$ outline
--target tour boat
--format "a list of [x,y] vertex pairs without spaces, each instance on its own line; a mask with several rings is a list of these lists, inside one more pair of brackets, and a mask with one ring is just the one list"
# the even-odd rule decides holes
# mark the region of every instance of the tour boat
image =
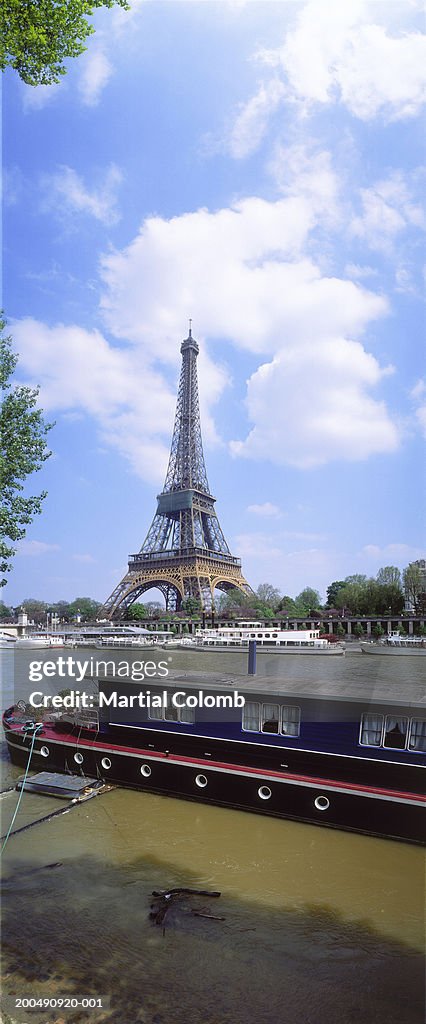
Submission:
[[360,644],[362,653],[366,654],[381,655],[426,655],[426,638],[422,637],[402,635],[397,631],[392,631],[385,637],[380,638],[378,641],[365,641]]
[[55,634],[53,635],[39,633],[41,634],[31,634],[17,638],[16,647],[19,648],[63,648],[66,644],[65,639],[63,636]]
[[196,630],[193,646],[199,649],[211,649],[222,650],[247,648],[250,642],[255,641],[258,648],[264,648],[282,653],[295,654],[313,654],[340,655],[345,653],[344,643],[330,644],[325,637],[321,637],[319,628],[313,628],[298,630],[287,629],[283,630],[257,622],[247,622],[238,626],[226,627],[221,626],[216,629]]
[[0,649],[11,649],[16,641],[16,636],[12,636],[12,635],[4,632],[0,632]]
[[[408,676],[397,696],[393,696],[387,681],[331,680],[305,684],[294,678],[282,682],[254,675],[236,676],[203,673],[168,674],[165,666],[164,675],[138,683],[118,680],[111,675],[98,682],[98,694],[90,695],[89,680],[85,680],[87,702],[76,709],[36,712],[25,704],[8,708],[2,717],[10,756],[15,765],[27,766],[32,744],[31,769],[79,774],[148,792],[183,798],[391,839],[421,843],[425,837],[424,823],[426,750],[426,711],[424,687]],[[41,715],[42,729],[29,715]]]

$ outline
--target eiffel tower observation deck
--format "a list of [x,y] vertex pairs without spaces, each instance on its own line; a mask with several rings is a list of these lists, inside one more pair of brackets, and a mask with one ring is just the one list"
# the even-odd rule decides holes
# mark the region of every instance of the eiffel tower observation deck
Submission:
[[210,492],[204,460],[199,409],[197,370],[197,359],[199,348],[190,328],[188,336],[181,345],[182,363],[170,457],[163,491],[157,497],[157,510],[140,552],[129,556],[128,571],[103,606],[103,614],[111,618],[125,615],[126,609],[144,592],[154,587],[162,592],[168,610],[179,610],[184,599],[191,597],[198,599],[202,610],[207,612],[214,609],[214,589],[226,591],[235,588],[247,594],[253,593],[242,573],[240,559],[232,556],[219,523],[214,506],[215,499]]

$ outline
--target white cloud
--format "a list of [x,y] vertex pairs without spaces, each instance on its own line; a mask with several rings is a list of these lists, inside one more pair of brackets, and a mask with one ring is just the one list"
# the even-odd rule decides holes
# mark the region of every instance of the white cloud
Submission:
[[404,25],[406,14],[402,9],[389,11],[392,5],[367,4],[359,0],[347,0],[344,4],[334,3],[321,4],[313,0],[302,8],[295,29],[288,31],[283,45],[275,50],[265,51],[260,55],[266,63],[281,71],[294,98],[308,104],[328,104],[340,102],[355,116],[363,120],[370,120],[380,116],[387,120],[396,120],[418,114],[425,97],[426,40],[418,31],[407,31]]
[[228,147],[232,156],[239,158],[249,155],[259,146],[277,109],[286,102],[304,118],[322,105],[342,105],[354,116],[364,121],[380,118],[386,122],[413,117],[419,113],[425,100],[426,39],[416,28],[416,13],[421,11],[419,4],[374,4],[359,0],[349,0],[324,3],[311,0],[301,7],[296,5],[281,45],[273,49],[260,49],[255,55],[258,62],[272,71],[270,81],[263,79],[250,99],[240,107],[228,139]]
[[[248,393],[248,414],[255,426],[246,441],[233,444],[233,453],[306,467],[336,459],[363,459],[374,453],[396,450],[398,434],[382,402],[372,397],[370,391],[379,386],[383,373],[374,357],[367,353],[358,339],[368,323],[387,312],[387,300],[351,281],[323,276],[317,266],[301,254],[315,219],[311,201],[306,197],[290,197],[274,202],[250,198],[215,213],[202,210],[170,219],[148,218],[134,241],[124,251],[107,254],[102,261],[102,274],[106,287],[102,301],[106,323],[115,336],[128,338],[142,351],[165,361],[178,361],[176,338],[189,310],[196,324],[207,325],[209,338],[225,339],[252,353],[274,357],[273,362],[260,367],[250,378]],[[302,418],[295,409],[300,400],[304,410]],[[218,381],[217,396],[224,383]]]
[[265,502],[262,504],[253,504],[248,506],[247,510],[248,512],[258,516],[276,519],[281,518],[282,514],[278,506],[269,502]]
[[79,94],[84,105],[92,107],[98,104],[103,90],[108,82],[113,72],[113,68],[100,43],[93,48],[89,48],[84,55],[80,57],[78,89]]
[[379,545],[371,544],[366,545],[361,549],[360,553],[365,563],[365,558],[371,559],[377,565],[377,569],[389,564],[396,564],[404,567],[410,562],[424,557],[424,551],[420,548],[415,547],[402,542],[394,542],[381,547]]
[[[116,342],[112,346],[99,331],[70,326],[49,327],[34,320],[20,320],[14,329],[21,367],[41,386],[45,408],[92,415],[100,428],[100,441],[116,448],[144,478],[159,481],[165,469],[175,403],[176,378],[165,379],[171,368],[177,373],[180,361],[179,342],[188,314],[194,318],[194,334],[200,342],[200,388],[203,434],[208,443],[219,443],[211,410],[230,382],[228,369],[214,359],[214,344],[225,341],[263,360],[248,382],[248,415],[253,427],[246,439],[233,443],[233,454],[307,467],[337,459],[363,459],[374,453],[394,451],[399,439],[382,400],[373,396],[385,372],[360,342],[365,328],[388,312],[386,299],[352,281],[326,276],[302,253],[317,216],[308,195],[271,202],[251,197],[214,213],[203,209],[167,220],[159,217],[148,217],[136,238],[123,250],[110,252],[100,262],[104,288],[100,308]],[[90,365],[90,374],[81,374],[81,365]],[[202,327],[208,346],[196,328]]]
[[363,266],[356,264],[350,263],[345,266],[344,271],[345,276],[357,279],[361,279],[373,276],[377,276],[378,272],[377,268],[374,268],[368,265]]
[[135,240],[124,250],[107,254],[102,260],[101,273],[106,286],[101,302],[107,325],[114,334],[155,351],[159,359],[176,361],[176,340],[190,310],[195,326],[207,324],[210,336],[230,338],[237,345],[253,352],[266,353],[317,335],[349,331],[359,335],[370,320],[383,315],[388,307],[385,299],[349,281],[322,277],[319,269],[301,251],[315,220],[310,203],[304,198],[289,197],[276,202],[249,198],[214,213],[202,209],[167,221],[159,217],[147,218]]
[[73,559],[82,563],[95,563],[96,559],[92,555],[88,553],[84,553],[82,554],[73,554],[72,557]]
[[335,220],[338,214],[340,199],[339,195],[341,187],[339,179],[333,168],[331,154],[326,150],[316,150],[313,140],[310,144],[306,142],[284,147],[283,143],[277,143],[269,165],[269,169],[280,189],[287,195],[296,195],[308,201],[311,209],[316,216],[321,215],[322,220]]
[[257,149],[269,125],[270,118],[274,111],[280,106],[285,90],[282,82],[276,78],[272,78],[269,82],[260,86],[257,94],[241,107],[230,134],[229,143],[230,152],[233,157],[238,159],[247,157]]
[[247,403],[249,418],[255,424],[245,440],[231,442],[233,455],[270,460],[280,465],[288,464],[302,468],[317,466],[337,459],[350,461],[363,460],[374,454],[396,451],[399,441],[398,432],[383,402],[373,399],[369,393],[380,381],[385,372],[371,354],[366,353],[361,344],[339,337],[317,339],[281,352],[272,362],[261,365],[249,380]]
[[44,194],[44,204],[49,210],[53,208],[59,213],[78,213],[87,214],[107,225],[115,224],[119,220],[116,191],[122,180],[122,173],[116,165],[111,164],[96,188],[89,190],[82,179],[74,169],[65,165],[60,167],[56,173],[45,177],[42,181],[42,186]]
[[41,556],[52,551],[56,551],[60,550],[59,545],[36,541],[36,540],[27,541],[26,539],[19,542],[17,549],[17,553],[22,556],[37,557]]
[[[175,390],[170,388],[162,375],[156,372],[134,351],[112,347],[98,330],[89,331],[77,326],[58,325],[52,328],[31,318],[13,323],[14,338],[20,354],[20,370],[41,385],[41,403],[46,410],[82,411],[93,418],[98,426],[101,439],[129,460],[134,470],[146,479],[161,482],[167,465],[168,450],[175,404]],[[87,367],[87,372],[82,372],[82,367]]]
[[354,217],[350,225],[350,232],[367,243],[371,249],[385,252],[391,252],[397,236],[403,231],[409,228],[426,228],[426,220],[422,208],[415,201],[408,183],[403,177],[402,172],[395,172],[386,179],[379,181],[369,188],[360,190],[360,194],[362,209],[361,215]]

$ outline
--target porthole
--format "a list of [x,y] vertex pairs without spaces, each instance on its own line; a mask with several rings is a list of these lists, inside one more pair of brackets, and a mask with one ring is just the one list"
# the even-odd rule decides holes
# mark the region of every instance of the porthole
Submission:
[[40,750],[40,754],[44,757],[48,757],[49,755],[49,748],[46,746],[42,746]]
[[80,753],[78,752],[74,754],[74,760],[76,764],[81,765],[83,762],[83,755]]
[[111,768],[111,762],[109,758],[108,757],[104,757],[101,761],[101,764],[104,769],[106,769],[106,770]]
[[148,764],[143,764],[140,769],[141,775],[148,779],[151,775],[151,768]]
[[272,793],[271,789],[269,787],[265,786],[261,786],[258,790],[258,795],[261,799],[266,800],[267,800],[271,797]]
[[329,799],[325,796],[321,795],[315,799],[314,804],[317,810],[321,811],[325,811],[329,808],[330,804]]
[[196,777],[195,781],[198,787],[203,788],[207,787],[208,781],[206,776],[202,774],[198,774]]

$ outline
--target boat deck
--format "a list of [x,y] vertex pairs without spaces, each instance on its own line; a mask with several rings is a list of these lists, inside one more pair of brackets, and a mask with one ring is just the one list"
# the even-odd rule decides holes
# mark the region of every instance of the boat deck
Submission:
[[286,696],[293,695],[321,700],[358,701],[365,704],[366,701],[394,705],[422,705],[426,708],[426,685],[424,680],[411,676],[396,688],[390,681],[387,673],[379,671],[373,680],[361,674],[355,679],[340,672],[336,672],[336,678],[317,676],[314,681],[283,671],[283,677],[278,679],[260,674],[217,673],[202,671],[186,671],[170,670],[166,679],[153,678],[141,683],[120,680],[110,674],[99,680],[100,684],[104,681],[110,685],[114,682],[118,691],[125,693],[148,689],[153,690],[172,688],[189,690],[228,691],[234,689],[246,696],[264,691],[266,695]]

